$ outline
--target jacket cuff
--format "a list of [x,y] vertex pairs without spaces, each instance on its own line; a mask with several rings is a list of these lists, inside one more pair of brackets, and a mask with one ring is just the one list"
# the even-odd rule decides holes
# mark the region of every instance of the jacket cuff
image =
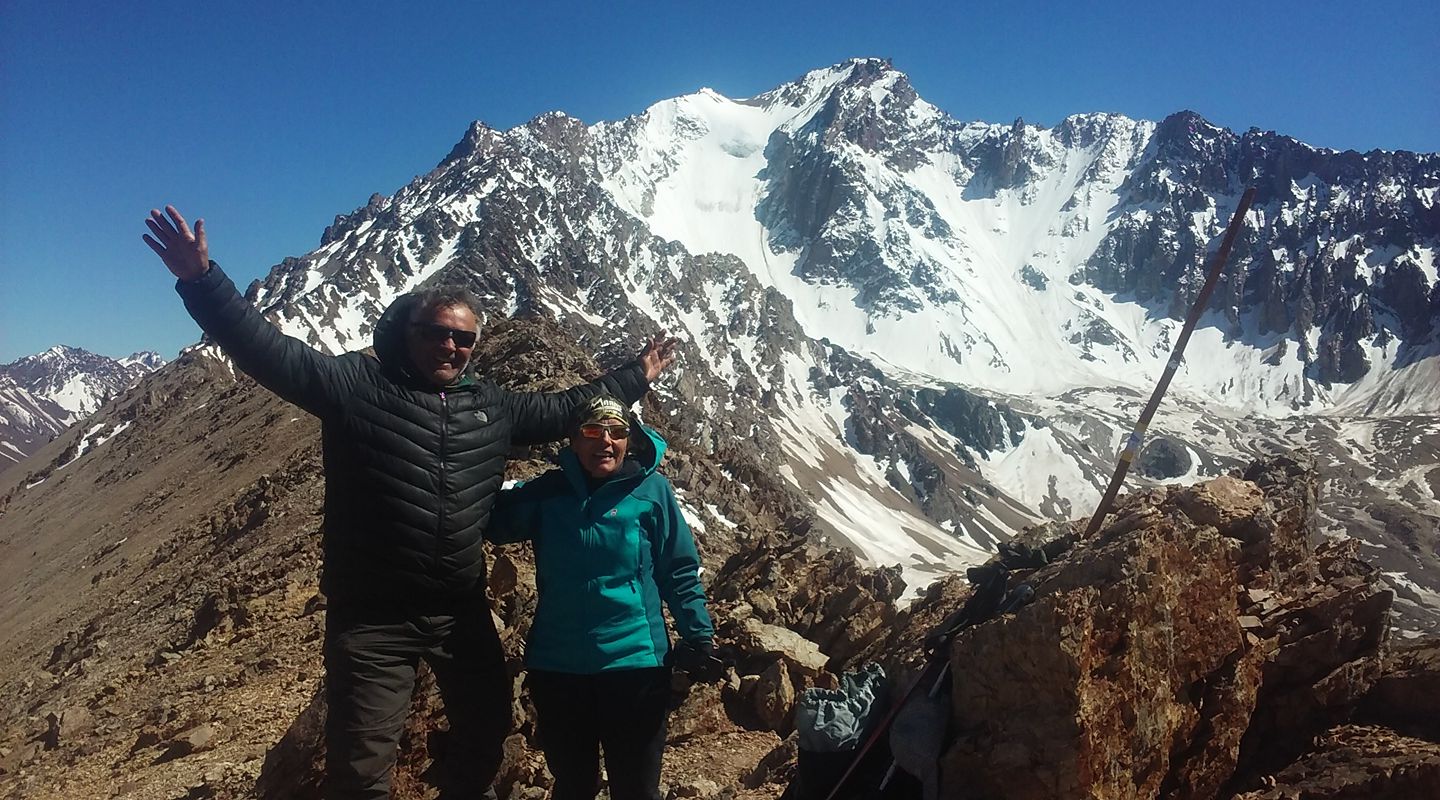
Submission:
[[177,279],[175,286],[176,291],[183,296],[194,294],[210,290],[218,286],[228,278],[216,262],[210,260],[207,271],[195,279],[187,281]]

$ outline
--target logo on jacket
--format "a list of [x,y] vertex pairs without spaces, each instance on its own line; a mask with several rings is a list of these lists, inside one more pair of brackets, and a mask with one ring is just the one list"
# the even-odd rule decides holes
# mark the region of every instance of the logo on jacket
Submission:
[[479,423],[484,424],[488,422],[488,416],[483,409],[478,409],[473,412],[476,420]]

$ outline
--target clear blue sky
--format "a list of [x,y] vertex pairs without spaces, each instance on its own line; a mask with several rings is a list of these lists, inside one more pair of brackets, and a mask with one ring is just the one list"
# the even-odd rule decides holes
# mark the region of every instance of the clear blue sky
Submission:
[[1440,3],[1380,0],[1357,7],[1336,2],[1078,3],[1007,2],[866,3],[585,3],[197,2],[75,3],[3,0],[0,17],[0,364],[61,342],[114,356],[151,348],[168,358],[198,337],[158,261],[140,240],[147,209],[169,202],[207,221],[213,255],[243,285],[282,259],[314,249],[325,226],[378,192],[389,194],[439,162],[475,118],[504,129],[556,108],[591,123],[638,113],[651,103],[708,86],[733,98],[754,95],[815,68],[857,56],[890,57],[925,98],[961,120],[1056,122],[1074,112],[1109,111],[1154,120],[1186,107],[1236,131],[1258,126],[1333,148],[1440,150]]

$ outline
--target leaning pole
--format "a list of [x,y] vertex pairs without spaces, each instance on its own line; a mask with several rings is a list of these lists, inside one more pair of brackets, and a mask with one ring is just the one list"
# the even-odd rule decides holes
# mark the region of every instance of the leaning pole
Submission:
[[1181,362],[1190,337],[1205,309],[1220,275],[1223,271],[1244,218],[1250,207],[1256,191],[1254,187],[1249,187],[1244,193],[1234,213],[1220,247],[1212,259],[1204,285],[1194,301],[1162,375],[1120,454],[1113,476],[1088,525],[1084,534],[1087,539],[1098,531],[1114,500],[1132,463],[1138,454],[1147,429]]

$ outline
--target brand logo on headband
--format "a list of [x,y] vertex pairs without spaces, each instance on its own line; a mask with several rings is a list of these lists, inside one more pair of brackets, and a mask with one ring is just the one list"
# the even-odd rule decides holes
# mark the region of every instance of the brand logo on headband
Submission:
[[623,420],[627,417],[626,408],[620,401],[605,395],[590,398],[576,409],[573,418],[573,425],[578,426],[610,419]]

